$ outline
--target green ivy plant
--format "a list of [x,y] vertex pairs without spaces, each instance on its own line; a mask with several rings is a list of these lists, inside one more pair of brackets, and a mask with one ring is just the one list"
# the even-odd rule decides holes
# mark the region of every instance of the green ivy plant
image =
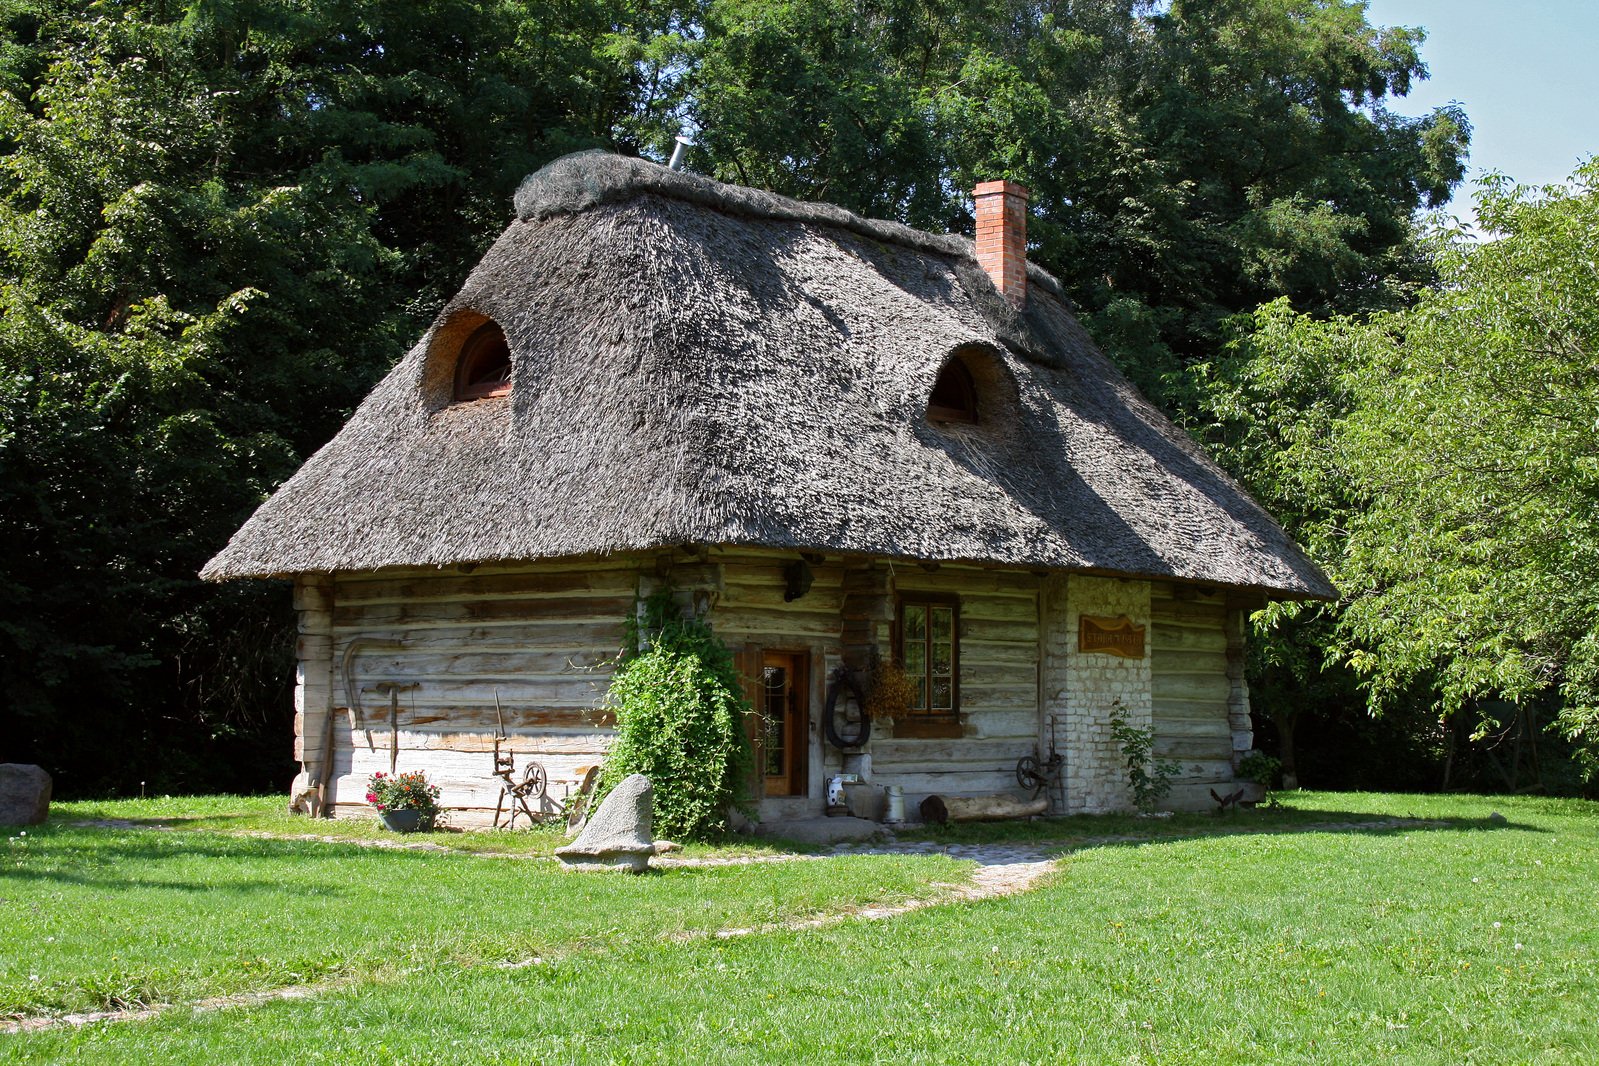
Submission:
[[703,619],[683,615],[669,587],[649,595],[628,621],[628,645],[610,683],[606,705],[615,715],[615,739],[606,756],[591,810],[618,784],[632,773],[644,773],[652,782],[655,832],[669,838],[702,838],[726,831],[730,807],[752,814],[746,784],[754,764],[744,720],[752,712],[729,650]]
[[1151,813],[1170,792],[1173,778],[1182,770],[1179,762],[1153,759],[1154,730],[1149,728],[1140,728],[1129,725],[1125,717],[1124,710],[1119,700],[1113,703],[1110,721],[1112,736],[1121,746],[1120,750],[1125,759],[1129,784],[1133,792],[1135,805],[1141,813]]
[[1239,762],[1236,778],[1259,784],[1265,791],[1265,798],[1268,806],[1273,807],[1277,806],[1273,788],[1282,764],[1280,760],[1257,750],[1250,750]]

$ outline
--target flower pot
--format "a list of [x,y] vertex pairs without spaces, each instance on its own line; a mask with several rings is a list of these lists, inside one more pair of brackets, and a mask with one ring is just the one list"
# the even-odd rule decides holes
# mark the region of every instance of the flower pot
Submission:
[[379,814],[380,820],[384,827],[394,832],[403,833],[415,832],[421,827],[422,815],[420,811],[412,809],[383,810]]

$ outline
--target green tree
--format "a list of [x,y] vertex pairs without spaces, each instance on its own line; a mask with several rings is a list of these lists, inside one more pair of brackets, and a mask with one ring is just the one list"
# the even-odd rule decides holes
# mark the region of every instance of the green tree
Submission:
[[1469,710],[1494,729],[1498,698],[1520,703],[1558,692],[1561,727],[1591,752],[1599,748],[1599,461],[1599,307],[1599,165],[1589,163],[1565,186],[1529,190],[1492,177],[1478,199],[1478,218],[1492,240],[1477,241],[1458,229],[1440,234],[1435,248],[1439,279],[1407,310],[1320,322],[1281,303],[1264,308],[1240,346],[1240,360],[1212,379],[1211,408],[1227,428],[1232,458],[1257,491],[1289,517],[1347,595],[1330,652],[1359,675],[1374,709],[1405,702],[1419,682],[1431,690],[1444,715]]
[[597,806],[624,779],[637,772],[651,778],[654,830],[668,837],[701,838],[727,830],[730,808],[753,814],[746,786],[754,767],[745,719],[752,713],[731,653],[704,620],[684,613],[668,588],[659,590],[642,603],[643,624],[630,617],[634,645],[612,675],[605,702],[615,713],[615,739],[607,752],[600,781],[591,803]]
[[970,229],[968,192],[978,180],[1008,176],[1032,188],[1032,255],[1066,282],[1090,326],[1147,392],[1180,408],[1190,402],[1173,370],[1214,352],[1224,319],[1280,295],[1317,314],[1400,305],[1405,285],[1426,279],[1425,264],[1416,254],[1409,220],[1417,209],[1442,203],[1462,177],[1469,126],[1458,107],[1406,119],[1385,106],[1425,75],[1419,30],[1373,28],[1356,0],[1063,0],[1040,4],[1001,0],[845,3],[840,0],[716,0],[706,8],[704,39],[690,49],[686,111],[702,127],[700,160],[718,176],[936,229]]
[[391,365],[504,224],[516,182],[553,154],[648,136],[650,62],[627,42],[660,38],[670,14],[641,6],[405,0],[240,0],[92,5],[13,2],[0,10],[6,33],[0,56],[0,540],[0,660],[6,756],[48,763],[65,792],[132,787],[261,787],[285,780],[292,621],[282,588],[201,586],[194,574],[261,499],[334,432],[370,385]]

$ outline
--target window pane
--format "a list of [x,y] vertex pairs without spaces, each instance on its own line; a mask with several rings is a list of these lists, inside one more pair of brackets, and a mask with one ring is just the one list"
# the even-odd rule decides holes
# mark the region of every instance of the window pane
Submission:
[[926,666],[926,646],[921,643],[907,643],[904,647],[904,671],[913,683],[924,677],[927,671]]
[[787,700],[788,684],[784,668],[767,666],[763,669],[764,705],[764,723],[763,744],[765,757],[763,770],[766,776],[780,776],[785,773],[786,759],[785,753]]
[[952,679],[948,677],[936,677],[932,678],[932,690],[933,694],[932,709],[937,710],[952,710]]
[[952,645],[947,643],[935,643],[932,648],[932,658],[931,673],[936,674],[949,675],[953,674],[952,663]]
[[924,640],[926,633],[926,608],[919,605],[905,605],[904,610],[904,640],[907,642]]
[[949,607],[932,607],[931,612],[931,624],[933,640],[947,640],[951,639],[953,608]]

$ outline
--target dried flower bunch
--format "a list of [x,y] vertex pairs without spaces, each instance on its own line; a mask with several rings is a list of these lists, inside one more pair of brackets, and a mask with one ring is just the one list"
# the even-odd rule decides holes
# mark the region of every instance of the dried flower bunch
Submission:
[[907,717],[916,693],[916,688],[898,663],[889,660],[878,662],[873,671],[866,706],[867,713],[874,719],[899,719]]

